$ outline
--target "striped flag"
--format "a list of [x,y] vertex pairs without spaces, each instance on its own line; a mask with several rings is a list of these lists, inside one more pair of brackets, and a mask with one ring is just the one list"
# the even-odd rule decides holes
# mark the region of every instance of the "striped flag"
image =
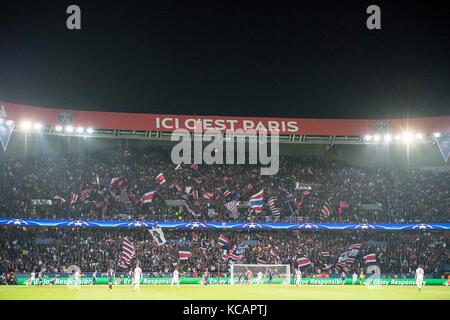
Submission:
[[372,263],[376,262],[376,254],[372,254],[374,253],[366,255],[363,257],[363,261],[364,260],[366,264],[371,263]]
[[213,194],[209,193],[210,192],[205,191],[203,195],[203,197],[209,200],[213,197]]
[[322,251],[320,254],[321,256],[326,257],[330,257],[331,256],[330,251]]
[[279,208],[277,208],[275,204],[277,200],[277,198],[275,197],[271,197],[268,201],[269,208],[271,211],[273,215],[280,215],[280,211]]
[[181,169],[182,169],[182,165],[180,164],[178,164],[175,168],[174,170],[177,171]]
[[325,202],[321,210],[321,219],[326,219],[330,218],[330,217],[332,213],[332,209],[328,202]]
[[237,217],[239,213],[237,207],[238,201],[234,200],[233,200],[229,202],[224,204],[224,205],[233,217]]
[[223,192],[223,196],[226,197],[230,195],[231,194],[231,190],[230,192],[228,189]]
[[70,207],[74,207],[72,206],[77,202],[78,198],[78,195],[76,193],[72,192],[71,193],[69,204]]
[[179,250],[178,255],[179,253],[179,258],[180,262],[187,262],[191,254],[190,250],[186,247],[181,247]]
[[175,188],[176,188],[178,192],[182,191],[182,187],[177,183],[176,185],[175,183]]
[[56,195],[52,198],[55,200],[61,201],[61,203],[65,203],[67,201],[65,199],[60,196]]
[[231,241],[226,235],[222,234],[219,237],[217,246],[221,248],[226,247],[230,247],[232,243],[231,242]]
[[301,256],[296,259],[297,265],[299,267],[305,267],[311,265],[311,260],[305,256]]
[[361,249],[362,244],[360,243],[354,243],[356,244],[351,244],[348,248],[349,250],[354,249]]
[[122,247],[122,251],[119,257],[118,265],[123,268],[128,268],[131,263],[131,262],[135,255],[135,248],[133,244],[127,239],[126,238],[123,240]]
[[198,200],[199,199],[198,190],[194,190],[193,192],[192,190],[192,195],[194,199]]
[[157,175],[155,179],[155,181],[159,183],[161,185],[165,183],[166,181],[165,177],[164,177],[163,173],[161,173]]
[[148,192],[142,195],[140,199],[141,204],[150,203],[152,202],[154,197],[155,191],[151,191],[149,192]]
[[267,264],[269,263],[265,260],[261,258],[257,258],[256,260],[257,264]]
[[255,210],[255,212],[262,212],[263,207],[264,191],[265,190],[262,190],[250,197],[249,203],[251,209]]

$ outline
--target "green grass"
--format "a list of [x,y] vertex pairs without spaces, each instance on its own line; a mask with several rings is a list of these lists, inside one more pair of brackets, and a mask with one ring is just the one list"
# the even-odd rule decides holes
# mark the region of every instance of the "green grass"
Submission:
[[420,293],[415,286],[387,286],[371,289],[365,286],[308,286],[258,285],[247,286],[243,285],[210,285],[206,287],[194,285],[187,285],[178,287],[171,287],[167,285],[143,285],[139,292],[134,292],[133,287],[124,285],[115,286],[110,293],[106,285],[97,285],[95,286],[82,286],[78,288],[71,288],[67,286],[35,286],[31,287],[21,286],[0,286],[0,300],[29,300],[115,300],[138,300],[142,299],[151,300],[181,300],[185,299],[226,300],[261,300],[265,299],[274,300],[293,300],[314,299],[323,300],[338,299],[345,300],[386,299],[425,300],[429,299],[450,300],[450,287],[440,286],[425,286]]

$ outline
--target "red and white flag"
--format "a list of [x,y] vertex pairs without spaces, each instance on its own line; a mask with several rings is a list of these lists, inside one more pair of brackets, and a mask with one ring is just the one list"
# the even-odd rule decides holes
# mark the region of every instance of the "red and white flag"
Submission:
[[118,265],[123,268],[128,268],[131,263],[131,262],[135,255],[135,248],[133,244],[129,240],[125,238],[123,241],[122,245],[122,249],[121,253],[119,257]]
[[203,195],[203,197],[209,200],[213,197],[213,194],[209,193],[210,192],[205,191]]
[[368,263],[372,263],[376,262],[376,254],[372,254],[374,253],[366,255],[363,258],[366,264]]
[[159,173],[161,174],[157,175],[155,179],[157,183],[158,182],[161,185],[165,183],[166,181],[165,177],[164,177],[163,173]]
[[151,203],[152,202],[154,197],[155,191],[150,191],[152,192],[148,192],[142,195],[140,199],[141,204],[147,203]]

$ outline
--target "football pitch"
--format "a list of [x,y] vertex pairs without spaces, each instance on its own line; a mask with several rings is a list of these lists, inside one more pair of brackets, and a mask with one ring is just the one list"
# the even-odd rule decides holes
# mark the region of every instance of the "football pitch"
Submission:
[[91,286],[87,285],[76,288],[65,286],[0,286],[0,300],[368,300],[450,300],[450,287],[440,286],[425,286],[420,293],[415,286],[387,286],[370,288],[363,285],[359,286],[314,285],[310,286],[256,285],[249,286],[241,285],[210,285],[206,287],[198,285],[188,285],[177,287],[171,287],[167,285],[142,285],[139,292],[135,292],[131,286],[124,285],[114,286],[111,293],[106,285],[99,285]]

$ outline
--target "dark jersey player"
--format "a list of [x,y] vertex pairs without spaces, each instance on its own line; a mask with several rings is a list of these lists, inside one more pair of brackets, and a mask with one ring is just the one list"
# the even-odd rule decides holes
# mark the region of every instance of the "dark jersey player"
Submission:
[[109,291],[112,291],[112,286],[114,281],[115,275],[115,270],[114,272],[113,268],[109,268],[107,272],[108,282]]
[[268,283],[271,284],[272,284],[273,275],[273,271],[269,269],[268,272],[268,276],[269,280]]

